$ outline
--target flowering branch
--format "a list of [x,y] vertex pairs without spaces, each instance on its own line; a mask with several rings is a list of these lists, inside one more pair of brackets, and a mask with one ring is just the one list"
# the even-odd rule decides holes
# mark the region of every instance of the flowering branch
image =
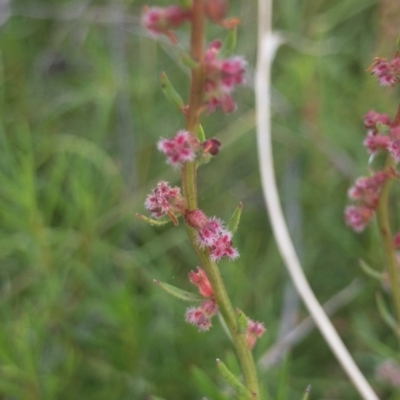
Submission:
[[[367,135],[364,144],[373,159],[378,152],[387,152],[385,165],[370,177],[359,177],[349,191],[349,197],[357,204],[346,207],[345,215],[348,225],[358,232],[362,232],[376,213],[386,265],[388,279],[396,317],[396,321],[391,321],[389,325],[393,328],[400,345],[400,303],[399,264],[396,254],[396,247],[399,247],[399,234],[393,236],[390,220],[390,193],[393,183],[399,176],[396,167],[400,159],[400,105],[393,121],[387,114],[381,114],[370,110],[364,117],[364,125],[367,130]],[[400,54],[398,50],[391,61],[381,58],[375,58],[369,69],[378,79],[379,85],[393,87],[400,82]],[[377,307],[385,314],[384,320],[388,320],[389,313],[383,309],[384,305],[382,300]]]
[[[224,257],[234,261],[239,255],[238,250],[233,247],[232,238],[240,217],[241,205],[234,215],[233,228],[227,229],[221,219],[207,217],[203,211],[198,208],[197,185],[197,168],[202,162],[217,154],[221,145],[219,141],[213,138],[205,140],[200,124],[201,115],[207,110],[209,114],[219,108],[226,112],[233,112],[236,106],[231,95],[235,86],[244,82],[245,62],[241,57],[233,57],[226,59],[217,58],[223,46],[219,40],[213,41],[206,50],[205,45],[205,27],[207,19],[226,28],[233,29],[239,21],[237,18],[224,19],[228,9],[228,2],[224,0],[193,0],[190,7],[171,6],[166,8],[147,8],[143,17],[143,25],[154,35],[166,35],[174,45],[179,41],[174,30],[187,21],[191,23],[190,54],[192,67],[189,104],[185,106],[164,74],[162,78],[164,90],[170,93],[170,97],[186,117],[185,130],[181,130],[171,139],[161,139],[158,144],[158,149],[166,155],[168,164],[181,169],[182,193],[178,187],[172,188],[165,182],[160,182],[148,197],[144,205],[155,219],[165,216],[178,226],[178,216],[182,216],[185,222],[189,238],[200,261],[202,267],[189,273],[189,281],[197,286],[201,296],[205,299],[199,307],[189,307],[186,313],[186,321],[196,326],[201,332],[210,329],[212,317],[219,311],[224,319],[234,343],[241,366],[244,380],[244,386],[230,373],[222,362],[218,360],[218,368],[229,384],[236,390],[239,397],[246,400],[258,400],[260,395],[257,373],[251,350],[257,340],[265,331],[263,325],[246,317],[241,310],[235,311],[227,292],[217,264]],[[179,298],[186,300],[194,299],[192,295],[170,285],[158,282],[165,290]],[[141,219],[157,225],[148,218],[140,216]]]
[[289,273],[298,292],[323,336],[362,397],[367,400],[377,400],[378,398],[358,368],[311,289],[304,274],[292,242],[290,236],[281,207],[274,171],[271,134],[270,109],[270,74],[273,56],[281,41],[280,37],[272,33],[272,1],[258,0],[258,21],[258,49],[256,79],[256,104],[258,149],[262,186],[275,238]]

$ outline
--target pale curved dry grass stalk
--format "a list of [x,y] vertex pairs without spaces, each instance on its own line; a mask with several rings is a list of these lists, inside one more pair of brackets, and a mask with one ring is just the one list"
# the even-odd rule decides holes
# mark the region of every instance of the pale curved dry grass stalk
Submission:
[[255,86],[256,96],[256,112],[258,149],[260,169],[263,191],[275,239],[289,273],[299,294],[324,338],[363,399],[368,400],[378,400],[377,396],[355,363],[311,289],[303,271],[289,234],[281,206],[274,172],[271,135],[270,108],[270,71],[275,52],[283,40],[278,35],[273,33],[271,20],[272,10],[272,0],[259,0],[258,19],[259,28],[258,43],[258,57]]

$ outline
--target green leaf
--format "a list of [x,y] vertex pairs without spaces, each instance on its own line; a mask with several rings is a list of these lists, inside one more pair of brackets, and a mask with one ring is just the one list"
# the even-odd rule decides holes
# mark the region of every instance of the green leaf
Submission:
[[216,359],[218,369],[220,372],[223,378],[228,384],[228,385],[232,387],[241,398],[246,399],[252,399],[252,393],[233,375],[226,366],[220,359]]
[[145,216],[141,214],[137,213],[136,212],[136,217],[153,226],[161,226],[166,224],[167,223],[171,222],[171,220],[169,219],[156,220]]
[[384,280],[384,276],[383,274],[378,272],[369,266],[364,260],[360,259],[359,260],[359,265],[366,275],[381,282]]
[[241,201],[235,210],[231,218],[227,227],[229,231],[233,234],[235,233],[237,229],[239,224],[242,211],[243,207],[243,203],[242,205]]
[[163,289],[168,293],[175,297],[185,301],[189,301],[191,302],[204,300],[204,298],[199,295],[189,292],[185,291],[181,289],[160,281],[154,279],[154,283],[161,287]]
[[311,391],[311,385],[308,385],[307,388],[306,388],[301,400],[307,400]]
[[394,332],[398,334],[398,327],[397,323],[393,317],[388,310],[381,294],[380,292],[376,293],[376,298],[378,311],[383,320],[390,328],[394,330]]
[[165,73],[163,72],[161,75],[161,79],[162,89],[167,99],[173,104],[180,110],[182,109],[184,105],[184,101],[175,89]]
[[199,142],[204,142],[206,139],[204,130],[201,124],[199,124],[198,139],[201,141]]
[[[215,384],[205,372],[201,369],[194,365],[191,369],[191,375],[195,381],[197,386],[201,389],[202,394],[213,400],[228,400],[228,398],[217,388]],[[228,397],[231,399],[231,396]]]
[[222,52],[225,57],[229,57],[235,52],[237,45],[237,27],[230,29],[227,37],[223,44],[223,47]]
[[182,53],[180,58],[182,63],[182,64],[190,69],[195,69],[199,67],[199,63],[193,59],[191,55],[187,53]]
[[245,333],[248,327],[248,319],[247,317],[241,309],[237,308],[236,307],[236,311],[238,326],[238,332],[241,334]]

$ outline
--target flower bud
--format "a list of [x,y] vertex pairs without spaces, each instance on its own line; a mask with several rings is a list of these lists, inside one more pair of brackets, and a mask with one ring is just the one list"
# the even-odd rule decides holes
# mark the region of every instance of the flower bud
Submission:
[[217,23],[221,23],[225,17],[229,9],[228,0],[204,0],[204,9],[207,16],[212,22]]
[[218,154],[221,146],[221,142],[218,140],[214,138],[211,138],[202,143],[202,147],[203,147],[205,153],[209,153],[214,156]]
[[203,228],[208,224],[209,220],[207,216],[199,209],[194,209],[196,210],[189,211],[186,213],[185,218],[185,222],[191,227],[197,229],[195,230],[199,230]]

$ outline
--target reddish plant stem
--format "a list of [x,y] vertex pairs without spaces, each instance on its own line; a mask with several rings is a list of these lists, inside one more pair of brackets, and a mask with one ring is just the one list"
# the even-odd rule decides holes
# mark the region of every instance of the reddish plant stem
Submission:
[[[187,225],[188,234],[191,242],[201,263],[207,274],[214,292],[215,299],[232,337],[242,369],[245,384],[252,394],[249,400],[259,400],[259,388],[256,369],[252,353],[247,344],[245,333],[240,333],[237,328],[237,320],[235,312],[228,295],[218,267],[216,263],[211,261],[208,249],[200,249],[196,243],[196,231]],[[186,129],[197,136],[199,128],[201,110],[203,105],[204,89],[204,79],[205,17],[202,0],[193,0],[191,34],[191,55],[198,64],[198,67],[192,69],[189,105],[187,117]],[[182,185],[183,193],[186,199],[188,209],[191,210],[198,208],[197,194],[197,181],[196,170],[197,166],[196,162],[188,162],[183,165],[181,174],[182,178]]]
[[[393,181],[392,179],[388,179],[382,187],[379,204],[377,211],[377,220],[383,248],[389,277],[389,281],[397,322],[397,330],[400,331],[400,296],[399,273],[399,267],[393,242],[393,236],[390,224],[390,213],[389,206],[390,191]],[[395,162],[392,156],[389,155],[386,162],[385,170],[395,167]],[[400,104],[394,121],[394,126],[400,125]],[[398,337],[400,342],[400,337],[399,332],[396,332]]]

